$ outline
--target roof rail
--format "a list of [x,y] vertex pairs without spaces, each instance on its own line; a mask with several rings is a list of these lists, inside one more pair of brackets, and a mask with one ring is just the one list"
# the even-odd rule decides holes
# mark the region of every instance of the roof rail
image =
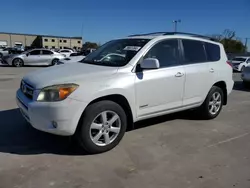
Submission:
[[175,35],[177,34],[191,36],[201,38],[213,41],[217,41],[216,39],[211,37],[197,34],[192,33],[178,32],[153,32],[155,33],[140,34],[130,35],[129,37],[137,36],[141,36],[156,35],[160,35],[158,36],[165,35]]

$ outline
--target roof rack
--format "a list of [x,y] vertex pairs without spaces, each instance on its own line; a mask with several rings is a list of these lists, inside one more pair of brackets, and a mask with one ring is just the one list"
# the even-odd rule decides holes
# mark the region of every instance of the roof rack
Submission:
[[207,36],[200,35],[192,33],[178,32],[156,32],[152,33],[142,34],[131,35],[128,37],[141,36],[147,36],[152,35],[150,36],[154,35],[158,36],[169,35],[175,35],[177,34],[190,36],[195,37],[201,38],[213,41],[217,41],[217,40],[211,37]]

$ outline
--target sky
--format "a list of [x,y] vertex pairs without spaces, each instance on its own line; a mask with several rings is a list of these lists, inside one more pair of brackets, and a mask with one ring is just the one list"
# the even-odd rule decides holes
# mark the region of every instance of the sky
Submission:
[[[54,35],[65,36],[83,36],[84,41],[103,43],[113,39],[133,34],[162,31],[174,31],[173,20],[179,19],[182,21],[178,25],[178,31],[183,32],[189,32],[207,35],[216,34],[221,34],[226,28],[235,31],[237,36],[243,38],[250,37],[250,0],[156,0],[151,1],[147,0],[125,0],[121,1],[117,0],[71,0],[19,0],[1,1],[1,2],[1,13],[0,32],[7,32]],[[250,44],[250,38],[248,43]]]

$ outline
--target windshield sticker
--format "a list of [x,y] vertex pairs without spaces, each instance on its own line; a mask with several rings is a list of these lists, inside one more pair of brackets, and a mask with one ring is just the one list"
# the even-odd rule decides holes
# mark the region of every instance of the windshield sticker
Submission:
[[123,49],[125,50],[134,51],[138,51],[142,48],[141,47],[137,46],[127,46]]

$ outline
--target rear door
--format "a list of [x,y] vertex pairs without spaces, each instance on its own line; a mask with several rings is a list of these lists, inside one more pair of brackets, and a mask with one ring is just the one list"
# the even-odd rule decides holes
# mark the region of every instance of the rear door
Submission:
[[41,57],[41,63],[43,63],[45,65],[50,65],[52,61],[53,55],[52,57],[53,54],[54,53],[49,50],[42,50]]
[[212,79],[211,81],[211,76],[212,74],[209,69],[209,63],[208,63],[206,54],[205,50],[205,46],[204,42],[197,40],[186,39],[182,39],[182,51],[183,56],[182,63],[183,63],[186,75],[186,79],[185,84],[184,91],[183,106],[188,106],[197,105],[201,103],[205,98],[208,93],[208,92],[211,87]]

